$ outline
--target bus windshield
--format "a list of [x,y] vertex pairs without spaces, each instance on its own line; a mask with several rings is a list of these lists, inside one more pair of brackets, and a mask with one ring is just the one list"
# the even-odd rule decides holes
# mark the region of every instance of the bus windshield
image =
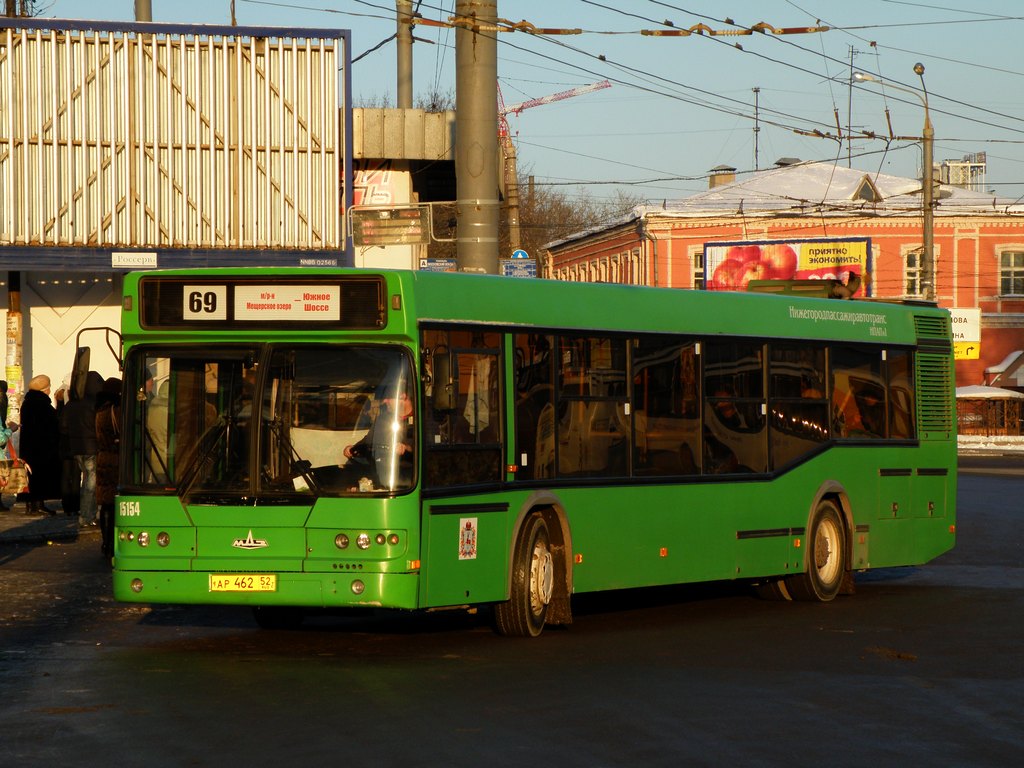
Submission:
[[126,457],[126,484],[141,490],[173,489],[184,499],[231,495],[283,500],[298,496],[405,491],[414,483],[414,379],[409,355],[398,347],[318,345],[234,345],[221,347],[140,349],[127,362],[126,370],[137,384],[135,397],[125,404],[126,428],[122,441]]

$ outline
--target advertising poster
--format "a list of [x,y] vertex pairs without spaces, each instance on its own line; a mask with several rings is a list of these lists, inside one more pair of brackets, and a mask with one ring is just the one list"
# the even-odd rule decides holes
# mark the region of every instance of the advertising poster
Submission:
[[[843,238],[839,239],[741,241],[706,243],[704,247],[704,287],[709,290],[745,290],[751,280],[782,280],[835,279],[847,284],[851,273],[863,278],[870,270],[870,238]],[[870,294],[869,281],[864,279],[855,296],[862,297]]]

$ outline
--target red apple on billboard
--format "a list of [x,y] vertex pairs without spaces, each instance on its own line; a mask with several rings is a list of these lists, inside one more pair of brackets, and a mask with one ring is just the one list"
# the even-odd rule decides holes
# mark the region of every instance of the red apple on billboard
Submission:
[[754,262],[762,260],[761,249],[760,245],[736,245],[728,248],[726,255],[726,259],[733,259],[742,263]]
[[743,262],[737,259],[729,258],[725,258],[715,269],[711,281],[711,288],[714,290],[734,290],[738,287],[741,275],[746,266]]
[[765,261],[752,261],[743,265],[743,268],[740,274],[737,287],[741,289],[746,289],[751,280],[763,280],[772,279],[772,273],[770,265]]
[[770,279],[791,279],[795,275],[798,260],[796,253],[790,246],[783,244],[772,244],[764,246],[761,250],[761,261],[769,266]]

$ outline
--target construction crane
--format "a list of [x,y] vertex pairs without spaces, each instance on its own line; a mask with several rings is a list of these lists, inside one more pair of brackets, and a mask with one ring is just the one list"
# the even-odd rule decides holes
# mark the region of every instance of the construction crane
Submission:
[[600,82],[581,86],[545,96],[528,100],[521,103],[506,107],[503,98],[499,84],[497,91],[498,105],[498,136],[502,157],[504,189],[508,214],[508,224],[511,250],[516,251],[520,248],[519,206],[516,150],[511,138],[511,133],[508,121],[508,115],[513,114],[517,115],[526,109],[563,100],[610,87],[611,83],[606,80]]

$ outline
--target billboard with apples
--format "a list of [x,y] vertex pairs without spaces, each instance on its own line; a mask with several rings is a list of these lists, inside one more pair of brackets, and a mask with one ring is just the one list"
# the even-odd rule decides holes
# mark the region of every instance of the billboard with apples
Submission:
[[870,262],[871,249],[870,238],[824,238],[822,239],[743,241],[706,243],[704,247],[704,288],[711,290],[745,290],[750,280],[836,279],[846,283],[852,273],[862,277],[862,283],[855,296],[870,295],[869,280],[865,279],[871,267]]

